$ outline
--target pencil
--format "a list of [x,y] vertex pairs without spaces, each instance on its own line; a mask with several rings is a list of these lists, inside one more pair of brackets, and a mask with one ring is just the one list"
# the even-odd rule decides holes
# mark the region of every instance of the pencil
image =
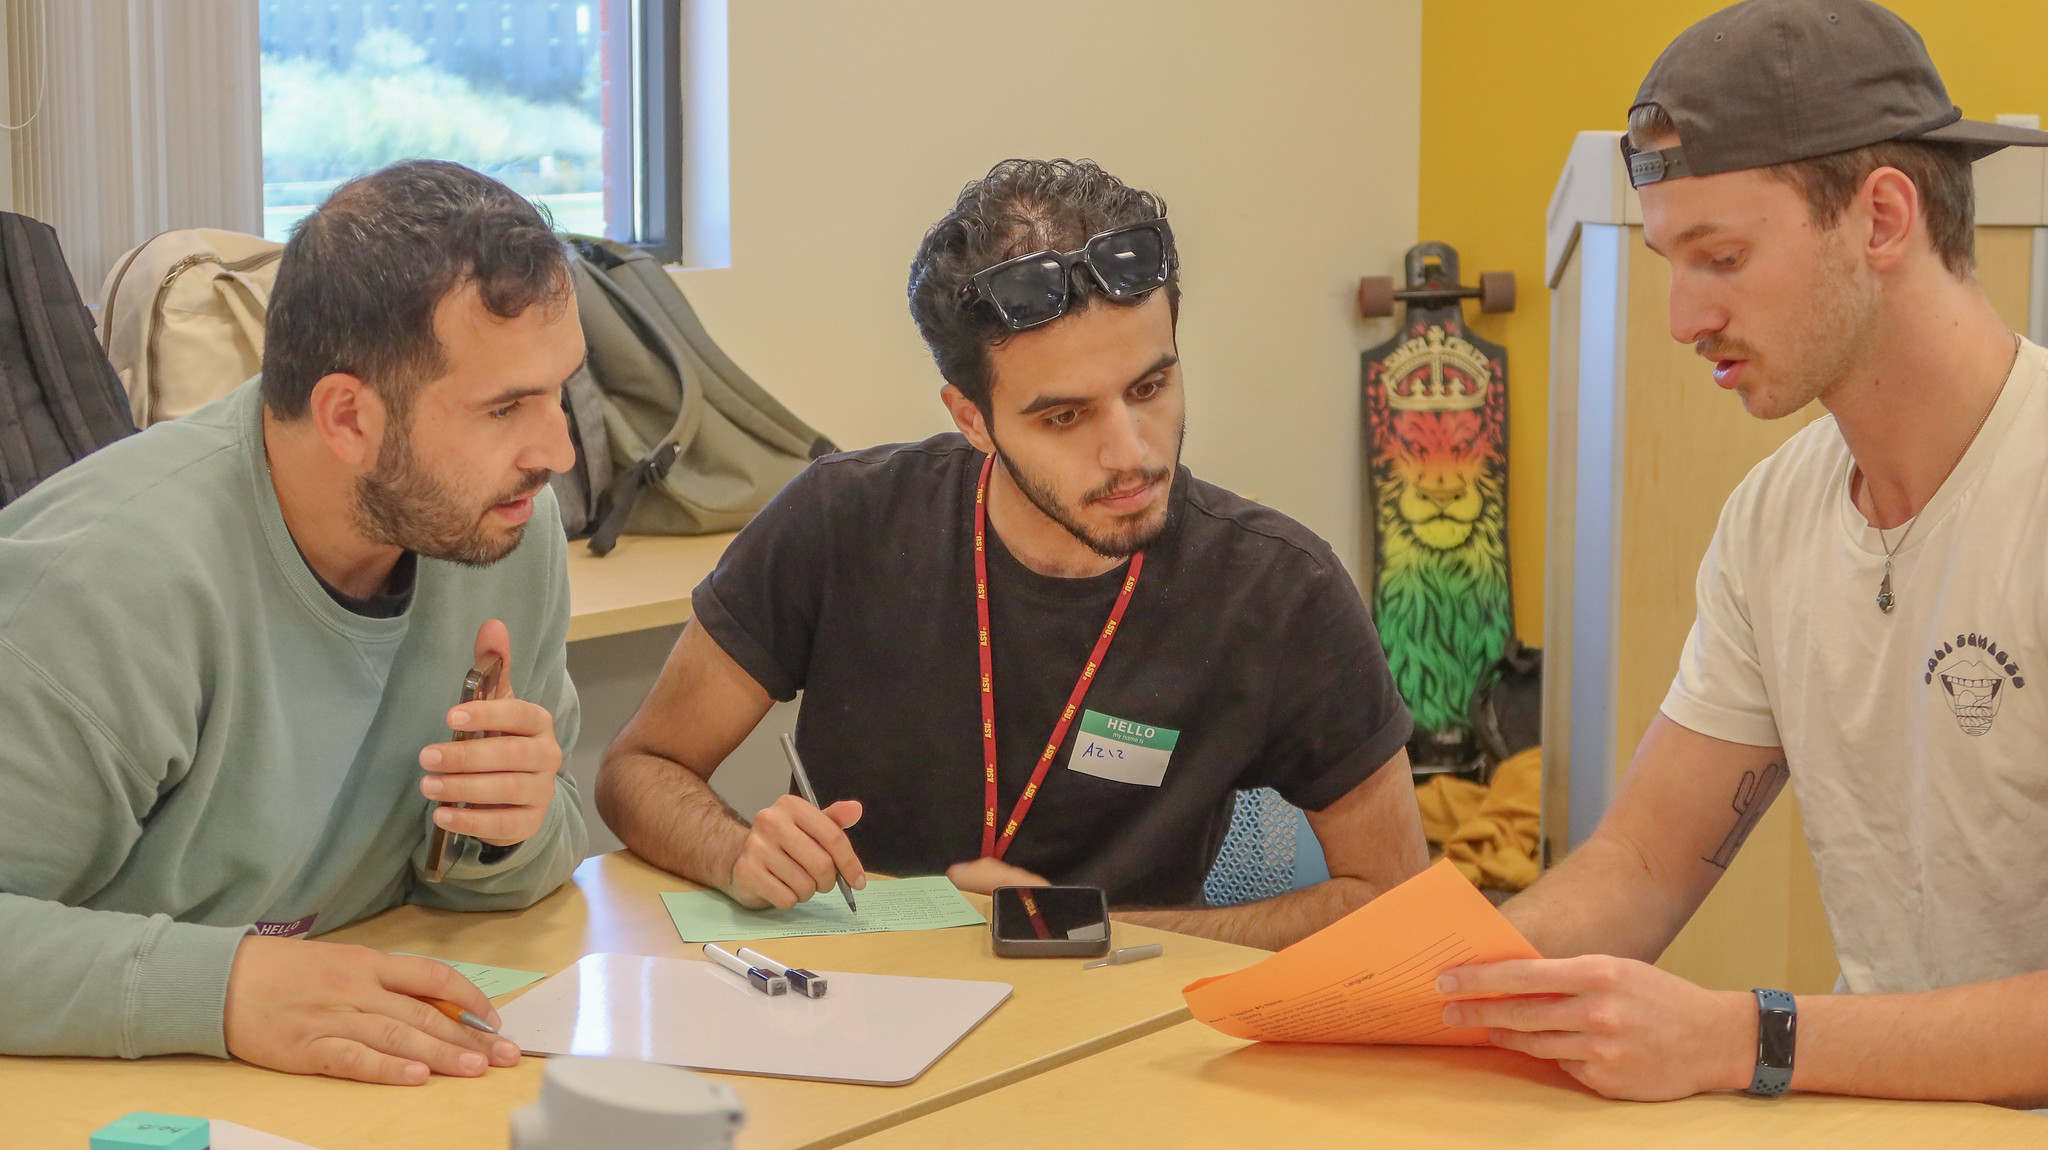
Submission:
[[[808,777],[791,735],[785,732],[780,740],[803,798],[814,807],[820,806],[816,793]],[[853,893],[843,874],[839,872],[835,862],[835,874],[837,889],[844,899],[851,913],[858,913]]]
[[449,1000],[424,996],[420,996],[420,1000],[433,1007],[448,1018],[472,1029],[494,1035],[499,1034],[496,1029],[480,1017]]

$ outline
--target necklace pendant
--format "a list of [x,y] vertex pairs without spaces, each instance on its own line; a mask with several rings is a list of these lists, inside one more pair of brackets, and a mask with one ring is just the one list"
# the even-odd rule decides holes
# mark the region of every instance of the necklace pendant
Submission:
[[1888,614],[1892,611],[1895,604],[1895,598],[1891,585],[1891,575],[1889,562],[1887,562],[1885,574],[1881,582],[1876,599],[1876,604],[1882,613]]

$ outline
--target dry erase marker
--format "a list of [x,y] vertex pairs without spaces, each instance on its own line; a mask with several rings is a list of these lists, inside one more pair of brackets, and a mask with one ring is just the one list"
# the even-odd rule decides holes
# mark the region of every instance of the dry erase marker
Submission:
[[786,994],[789,988],[789,982],[780,975],[755,967],[746,961],[714,944],[706,943],[703,947],[704,952],[712,961],[742,977],[756,989],[771,996]]
[[1112,965],[1125,964],[1160,956],[1163,952],[1163,945],[1155,943],[1117,949],[1101,960],[1083,964],[1083,970]]
[[[809,779],[790,734],[784,733],[781,737],[782,745],[803,798],[815,808],[821,809],[817,796]],[[835,862],[835,874],[838,890],[844,898],[850,912],[858,914],[853,893],[843,875],[838,872]]]
[[754,966],[785,978],[797,993],[813,998],[824,997],[827,991],[827,980],[813,972],[802,968],[793,968],[750,948],[743,947],[738,950],[738,957]]
[[450,1000],[421,996],[421,1000],[434,1008],[448,1018],[472,1029],[495,1035],[499,1034],[496,1029],[480,1017]]

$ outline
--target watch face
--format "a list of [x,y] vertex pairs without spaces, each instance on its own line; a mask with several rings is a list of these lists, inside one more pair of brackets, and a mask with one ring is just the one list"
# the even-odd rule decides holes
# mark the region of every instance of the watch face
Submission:
[[1764,1013],[1759,1020],[1759,1065],[1788,1070],[1793,1066],[1793,1041],[1792,1018],[1791,1014],[1773,1011]]

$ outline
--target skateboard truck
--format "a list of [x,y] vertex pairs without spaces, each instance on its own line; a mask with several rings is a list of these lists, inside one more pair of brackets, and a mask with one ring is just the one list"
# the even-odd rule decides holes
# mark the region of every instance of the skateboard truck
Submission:
[[1426,307],[1443,307],[1467,299],[1479,299],[1482,313],[1512,312],[1516,304],[1515,274],[1510,271],[1483,272],[1476,287],[1460,285],[1456,250],[1443,243],[1427,242],[1412,247],[1406,255],[1406,288],[1396,290],[1394,276],[1362,276],[1358,290],[1359,313],[1367,319],[1393,316],[1396,300]]

